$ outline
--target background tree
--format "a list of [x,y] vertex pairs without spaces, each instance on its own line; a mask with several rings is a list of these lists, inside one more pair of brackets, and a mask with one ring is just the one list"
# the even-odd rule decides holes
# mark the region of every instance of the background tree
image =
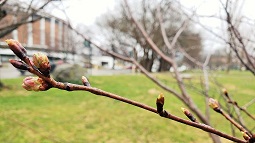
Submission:
[[[36,12],[37,13],[44,9],[50,2],[54,1],[56,0],[45,0],[41,1],[31,0],[26,2],[22,1],[7,0],[3,0],[0,5],[0,25],[1,23],[0,30],[0,38],[2,38],[7,35],[20,26],[24,24],[35,22],[41,18],[40,16],[36,16]],[[10,16],[14,16],[16,18],[14,18]]]
[[[125,41],[131,42],[127,39],[125,34],[122,38],[122,35],[116,36],[125,42],[125,48],[121,48],[117,53],[109,49],[104,49],[98,46],[97,47],[103,51],[122,60],[130,62],[137,66],[139,70],[158,85],[181,100],[188,108],[194,112],[203,123],[210,125],[210,117],[208,113],[208,109],[206,109],[206,115],[201,111],[194,102],[191,95],[190,87],[198,92],[205,97],[206,105],[208,101],[208,98],[215,95],[209,95],[209,83],[216,84],[217,87],[223,87],[214,80],[208,81],[207,67],[210,57],[209,53],[204,63],[199,62],[196,58],[187,53],[188,51],[180,42],[181,35],[185,35],[185,30],[189,29],[187,25],[192,25],[190,22],[197,24],[193,18],[195,12],[187,13],[185,11],[181,11],[184,16],[180,23],[176,23],[178,28],[172,36],[167,30],[169,23],[165,22],[165,18],[174,13],[180,13],[180,9],[183,7],[177,1],[172,1],[166,5],[176,5],[168,13],[164,13],[164,8],[162,8],[162,4],[167,1],[165,1],[155,5],[158,5],[161,17],[161,21],[156,15],[153,23],[158,23],[160,28],[161,39],[155,39],[155,35],[151,34],[152,32],[148,30],[147,22],[143,24],[144,19],[139,19],[140,14],[137,10],[137,2],[135,6],[134,5],[128,6],[128,4],[120,6],[125,9],[122,11],[128,20],[129,27],[133,28],[132,30],[137,32],[136,36],[137,35],[141,35],[142,42],[148,44],[149,51],[149,55],[156,55],[157,58],[161,58],[174,68],[173,73],[179,92],[172,87],[164,84],[161,79],[159,79],[149,73],[147,69],[144,66],[139,58],[136,59],[132,54],[128,56],[127,52],[122,51],[132,51],[128,48],[133,48],[133,51],[137,51],[141,50],[142,52],[141,56],[144,56],[143,48],[135,39],[133,43],[138,43],[138,47],[134,47]],[[201,79],[200,85],[202,85],[200,89],[197,85],[188,84],[184,82],[184,78],[178,70],[176,56],[180,52],[190,61],[195,65],[203,69],[204,75]],[[210,135],[214,142],[220,142],[219,138],[211,134]],[[113,23],[114,27],[118,27],[118,23],[125,20],[120,20]],[[161,40],[164,45],[160,47],[159,40]],[[196,49],[195,43],[190,49]],[[158,26],[150,26],[149,29],[152,27],[154,28]],[[189,38],[198,37],[194,35]],[[237,120],[240,119],[239,115],[235,115],[238,116]],[[107,34],[111,34],[108,30]],[[162,48],[162,47],[166,47],[166,50]],[[103,21],[100,25],[102,25]],[[113,32],[115,29],[113,28]],[[118,32],[118,30],[114,32]],[[149,5],[152,6],[153,4]]]
[[[43,10],[47,9],[47,5],[48,6],[54,1],[59,1],[57,0],[40,0],[42,1],[34,0],[25,1],[19,0],[4,0],[0,1],[0,38],[11,38],[6,35],[10,35],[11,32],[16,29],[25,24],[30,23],[36,22],[42,18],[41,16],[36,16],[38,12],[39,13]],[[3,85],[3,84],[0,79],[0,85],[4,86]]]
[[[147,71],[152,71],[153,63],[154,65],[156,60],[160,64],[156,65],[157,71],[169,71],[171,65],[155,53],[151,48],[151,46],[145,39],[130,20],[125,10],[123,3],[120,3],[118,7],[113,12],[109,12],[105,14],[99,19],[97,21],[98,25],[105,31],[105,38],[110,42],[107,44],[118,48],[118,52],[125,50],[128,51],[128,54],[132,54],[139,53],[137,56],[139,62]],[[149,1],[144,0],[135,3],[131,6],[136,8],[134,13],[137,13],[133,16],[142,24],[146,31],[155,43],[165,54],[169,56],[173,56],[171,52],[165,45],[163,39],[157,16],[157,4],[153,1]],[[160,4],[162,15],[164,15],[163,22],[164,20],[166,32],[170,41],[174,36],[178,30],[180,25],[184,22],[184,16],[180,13],[181,9],[176,5],[170,1],[162,1]],[[200,53],[202,49],[201,42],[201,38],[199,34],[194,32],[191,30],[193,26],[190,23],[187,28],[181,34],[178,40],[178,45],[185,49],[186,51],[198,60],[200,60]],[[184,57],[184,61],[191,67],[195,67],[194,63],[191,62]]]

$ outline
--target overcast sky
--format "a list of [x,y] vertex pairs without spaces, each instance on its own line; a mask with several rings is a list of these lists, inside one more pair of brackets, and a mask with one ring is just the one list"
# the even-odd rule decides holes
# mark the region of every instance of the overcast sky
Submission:
[[[122,1],[120,0],[63,0],[64,7],[67,13],[71,20],[75,23],[82,23],[86,25],[92,25],[97,17],[106,12],[109,10],[113,9],[115,5],[115,3]],[[189,8],[197,8],[197,12],[200,14],[206,15],[210,15],[214,14],[218,12],[220,7],[219,0],[180,0],[182,4]],[[243,11],[244,12],[246,16],[254,18],[255,14],[254,9],[255,5],[255,1],[253,0],[245,0]],[[61,15],[62,17],[63,15],[64,14],[56,13]]]
[[[74,26],[78,24],[83,24],[89,27],[93,25],[98,17],[109,10],[113,10],[116,4],[120,2],[122,0],[63,0],[63,5],[59,7],[64,8],[71,22]],[[183,5],[189,9],[196,9],[197,13],[201,15],[208,15],[206,16],[215,15],[216,13],[220,13],[220,10],[222,7],[219,2],[219,0],[180,0],[180,1]],[[244,13],[246,17],[248,17],[252,19],[255,19],[255,14],[254,10],[255,6],[255,0],[246,0],[243,4],[243,8],[242,13]],[[222,26],[219,22],[220,21],[212,18],[208,19],[209,18],[205,18],[200,20],[203,24],[213,28],[218,28]],[[215,43],[211,44],[213,37],[207,37],[208,43],[205,41],[205,46],[210,46],[209,49],[214,49],[220,46],[214,42]],[[60,17],[65,18],[65,15],[61,12],[57,11],[53,11],[54,14]],[[137,0],[129,0],[128,2],[132,1],[132,2]]]
[[[77,24],[83,24],[87,26],[89,26],[93,25],[97,17],[98,17],[109,10],[113,9],[116,2],[114,1],[116,0],[62,0],[63,5],[58,6],[65,9],[66,13],[70,19],[71,23],[76,25]],[[62,12],[57,10],[54,10],[53,13],[55,15],[65,19],[66,15]],[[59,1],[54,3],[58,3],[59,5]]]

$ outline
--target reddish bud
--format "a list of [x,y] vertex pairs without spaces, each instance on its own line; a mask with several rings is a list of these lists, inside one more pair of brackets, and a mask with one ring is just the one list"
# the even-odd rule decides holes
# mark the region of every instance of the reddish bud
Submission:
[[85,76],[82,76],[82,82],[84,86],[86,86],[90,87],[91,86],[88,80]]
[[24,62],[12,59],[9,59],[9,62],[16,68],[22,70],[28,70],[28,67]]
[[26,77],[23,81],[22,87],[29,91],[44,91],[49,89],[50,87],[42,78],[36,77]]
[[4,41],[8,44],[8,45],[10,49],[14,52],[14,54],[20,58],[22,60],[24,60],[27,55],[26,49],[17,41],[12,39],[8,39]]
[[51,66],[50,65],[48,57],[44,54],[40,53],[37,53],[33,55],[33,62],[34,64],[39,70],[40,71],[46,76],[48,76],[50,71]]

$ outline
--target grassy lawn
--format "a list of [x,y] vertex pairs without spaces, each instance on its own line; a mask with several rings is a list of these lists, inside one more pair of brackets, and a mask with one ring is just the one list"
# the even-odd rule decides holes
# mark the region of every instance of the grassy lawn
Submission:
[[[144,143],[183,143],[211,142],[208,134],[200,130],[165,119],[161,118],[157,115],[129,105],[107,98],[94,95],[87,92],[70,92],[53,89],[43,92],[29,92],[21,88],[22,78],[16,79],[5,79],[1,81],[8,87],[0,91],[0,142],[9,143],[50,143],[54,142],[67,143],[117,143],[121,142]],[[155,107],[155,101],[159,93],[163,92],[166,97],[166,103],[165,108],[171,113],[185,118],[180,109],[181,107],[185,107],[178,99],[162,90],[144,76],[137,73],[137,75],[98,76],[90,78],[91,85],[149,105]],[[242,105],[255,97],[255,87],[254,76],[247,72],[230,72],[230,75],[219,71],[215,76],[220,83],[229,90],[230,94]],[[229,123],[225,121],[223,117],[212,112],[212,123],[216,128],[231,134]],[[197,94],[194,89],[190,88],[189,92],[197,103],[199,108],[205,109],[204,98]],[[176,89],[177,87],[171,78],[169,73],[155,75],[165,83]],[[193,78],[191,82],[197,87],[199,87],[198,83],[201,73],[197,72],[192,72]],[[212,85],[210,94],[220,100],[219,96],[220,92]],[[254,115],[255,104],[247,109]],[[246,125],[250,124],[254,125],[253,121],[248,120]],[[223,140],[225,143],[230,141]]]

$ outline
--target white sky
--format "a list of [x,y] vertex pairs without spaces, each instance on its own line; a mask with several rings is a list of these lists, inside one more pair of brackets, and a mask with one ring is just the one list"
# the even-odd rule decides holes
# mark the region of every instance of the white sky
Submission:
[[[62,0],[64,6],[62,6],[60,7],[64,7],[67,14],[70,19],[71,22],[76,25],[77,24],[83,24],[87,26],[93,25],[97,17],[98,17],[109,10],[114,8],[115,2],[115,0]],[[65,16],[63,13],[63,12],[54,11],[54,14],[58,14],[56,15],[64,18]],[[58,3],[60,2],[55,2]]]
[[[77,24],[83,24],[87,26],[88,27],[92,27],[95,22],[96,18],[97,18],[101,15],[109,10],[112,10],[116,4],[116,3],[122,1],[120,0],[62,0],[63,4],[62,8],[65,8],[67,14],[70,19],[71,23],[72,24],[76,25]],[[198,14],[203,15],[214,15],[221,12],[219,11],[222,7],[219,2],[219,0],[180,0],[180,1],[185,7],[190,8],[196,9]],[[255,19],[255,14],[254,10],[255,6],[255,0],[245,0],[245,2],[243,6],[243,11],[242,11],[245,15],[246,16],[250,18]],[[212,28],[220,28],[222,25],[218,20],[205,18],[199,20],[205,25]],[[207,41],[203,42],[205,43],[205,48],[214,49],[218,48],[222,45],[217,44],[217,42],[212,43],[213,40],[216,40],[212,37],[207,37]],[[63,13],[64,12],[61,12],[53,11],[54,15],[56,15],[63,18],[65,17]],[[133,3],[136,0],[132,0]],[[203,37],[206,37],[205,33]],[[131,2],[131,0],[128,1]]]
[[[106,12],[109,10],[113,9],[115,5],[115,3],[122,1],[120,0],[62,0],[63,3],[67,13],[71,20],[75,23],[82,23],[86,25],[92,25],[97,17]],[[222,6],[219,4],[219,0],[180,0],[182,4],[189,8],[197,8],[197,12],[200,14],[205,15],[211,15],[219,12],[219,8]],[[254,11],[255,5],[255,1],[253,0],[245,0],[244,6],[243,7],[245,15],[249,17],[255,17],[255,13]],[[63,16],[63,14],[59,13],[59,14]]]

